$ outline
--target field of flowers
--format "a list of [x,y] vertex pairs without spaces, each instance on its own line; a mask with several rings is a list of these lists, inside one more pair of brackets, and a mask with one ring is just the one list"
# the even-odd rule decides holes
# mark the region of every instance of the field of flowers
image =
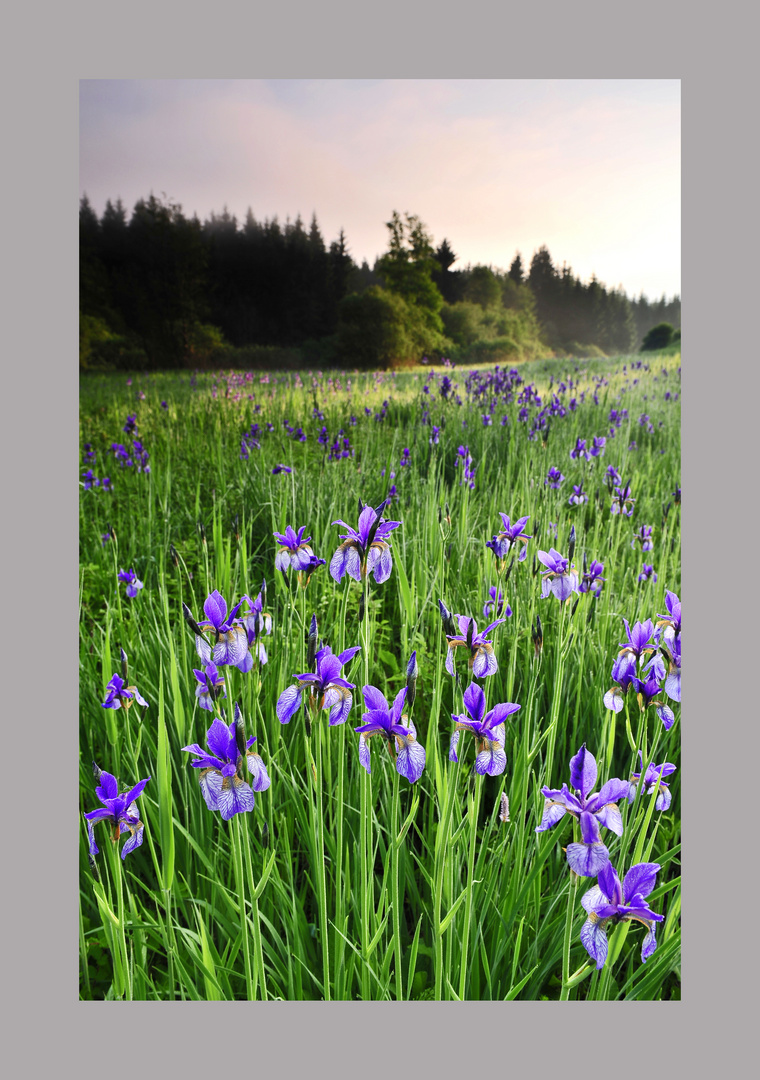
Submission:
[[602,361],[547,361],[470,372],[442,365],[403,373],[196,373],[83,376],[80,397],[80,997],[87,999],[212,1000],[671,1000],[680,998],[680,353]]

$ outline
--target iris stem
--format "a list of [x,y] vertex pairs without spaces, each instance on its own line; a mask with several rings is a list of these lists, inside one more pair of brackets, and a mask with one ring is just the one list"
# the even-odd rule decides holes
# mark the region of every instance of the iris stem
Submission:
[[399,825],[399,773],[394,769],[392,799],[391,826],[391,856],[392,890],[393,925],[395,965],[396,1000],[403,1001],[402,957],[401,942],[400,910],[401,900],[399,889],[399,858],[400,854]]
[[245,819],[241,818],[240,825],[241,840],[245,856],[246,871],[248,878],[252,911],[252,918],[255,958],[254,988],[257,976],[261,986],[261,1000],[268,1000],[265,971],[264,967],[263,950],[259,910],[253,871],[250,847],[250,838],[244,827]]
[[[570,983],[570,954],[575,904],[578,882],[578,876],[571,870],[571,876],[568,893],[568,900],[563,945],[562,968],[562,986],[559,1001],[568,1001],[571,988]],[[578,822],[574,820],[573,825],[574,841],[577,842],[579,829]]]
[[477,823],[483,779],[482,775],[477,775],[475,781],[475,791],[468,796],[470,827],[467,878],[467,892],[465,902],[465,911],[462,941],[462,952],[461,957],[459,995],[460,1000],[464,1000],[467,976],[467,967],[474,884],[474,864],[477,833]]
[[237,897],[240,910],[240,919],[244,958],[244,963],[247,1000],[255,1000],[255,984],[252,973],[247,921],[245,906],[245,901],[240,832],[241,824],[238,819],[239,815],[235,815],[230,832],[232,842],[234,869]]
[[436,836],[435,853],[435,888],[434,911],[435,951],[435,1001],[442,1001],[443,971],[443,939],[441,929],[441,912],[444,868],[450,840],[450,822],[454,799],[454,788],[456,781],[457,770],[450,766],[447,771],[447,780],[444,796],[443,810]]
[[329,942],[328,930],[324,846],[323,793],[322,725],[315,720],[316,762],[316,806],[313,819],[314,844],[317,862],[316,873],[318,889],[318,900],[320,924],[320,931],[322,942],[322,962],[324,986],[324,1000],[331,1000],[330,991]]

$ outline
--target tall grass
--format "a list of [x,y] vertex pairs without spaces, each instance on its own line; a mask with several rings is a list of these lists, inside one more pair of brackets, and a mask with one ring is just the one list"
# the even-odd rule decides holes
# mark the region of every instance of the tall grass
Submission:
[[[624,922],[612,933],[607,965],[599,972],[580,943],[581,896],[595,881],[573,876],[562,849],[575,839],[571,817],[537,836],[545,801],[540,789],[569,783],[569,759],[584,742],[599,764],[599,782],[630,775],[639,758],[680,765],[680,704],[669,732],[629,694],[618,717],[602,705],[625,626],[664,613],[666,589],[680,594],[680,507],[672,495],[680,481],[679,356],[638,361],[542,362],[519,367],[546,403],[562,378],[575,384],[558,396],[568,410],[531,441],[517,401],[497,400],[489,427],[482,422],[494,396],[466,394],[464,371],[445,372],[459,388],[445,401],[438,374],[194,375],[84,376],[81,388],[81,441],[96,452],[94,474],[111,476],[114,491],[81,490],[80,810],[96,807],[91,761],[118,777],[122,788],[152,776],[138,802],[146,841],[122,862],[99,825],[96,881],[82,843],[80,909],[81,995],[85,998],[182,1000],[273,999],[670,999],[680,997],[680,767],[669,779],[673,804],[661,814],[641,789],[634,803],[621,802],[624,835],[602,834],[621,875],[637,860],[661,864],[650,906],[663,916],[653,957],[640,962],[642,927]],[[212,715],[198,707],[192,670],[201,666],[182,614],[183,602],[199,620],[206,596],[216,588],[230,605],[258,594],[263,580],[274,632],[262,638],[269,660],[246,674],[225,666],[227,721],[237,700],[272,781],[249,812],[227,822],[206,807],[186,745],[204,742]],[[483,625],[489,586],[501,587],[513,614],[492,633],[499,671],[481,681],[489,708],[502,700],[521,704],[506,724],[507,769],[500,776],[473,776],[474,747],[461,738],[458,765],[448,761],[449,741],[470,675],[460,656],[455,680],[443,668],[447,648],[437,601]],[[393,572],[385,584],[371,583],[360,622],[360,585],[347,577],[338,585],[321,566],[304,589],[274,568],[275,530],[306,525],[315,553],[328,561],[339,542],[338,517],[355,526],[360,500],[378,506],[392,483],[398,492],[384,516],[404,523],[392,534]],[[307,738],[302,711],[284,726],[275,713],[277,697],[305,667],[307,630],[312,614],[332,651],[363,647],[342,672],[356,687],[347,724],[330,729],[323,712]],[[411,786],[373,739],[370,776],[357,760],[363,684],[376,685],[390,702],[403,686],[410,651],[416,650],[420,672],[412,716],[427,758],[422,778]],[[602,594],[540,599],[539,549],[567,551],[571,525],[577,534],[574,563],[604,562]],[[501,529],[500,513],[529,516],[528,558],[500,571],[485,542]],[[105,685],[119,666],[120,647],[149,709],[103,710]],[[150,473],[119,467],[109,446],[127,440],[122,428],[129,413],[137,416],[137,435],[150,453]],[[633,517],[613,516],[603,472],[612,463],[636,498]],[[590,462],[570,459],[577,438],[608,435],[605,455]],[[467,445],[477,468],[471,490],[455,465],[458,445]],[[654,550],[643,555],[630,541],[640,524],[654,525]],[[116,573],[132,566],[145,587],[129,600]],[[352,457],[327,460],[339,428],[351,440]],[[259,423],[259,447],[240,459],[241,437]],[[590,499],[584,506],[568,505],[572,485],[583,482]],[[614,438],[609,438],[609,409],[629,411]],[[558,491],[543,482],[553,464],[567,477]],[[653,564],[659,580],[638,582],[643,561]],[[502,791],[509,797],[509,823],[497,819]],[[542,651],[533,646],[537,615],[543,630]],[[289,435],[284,423],[307,434],[303,442]]]

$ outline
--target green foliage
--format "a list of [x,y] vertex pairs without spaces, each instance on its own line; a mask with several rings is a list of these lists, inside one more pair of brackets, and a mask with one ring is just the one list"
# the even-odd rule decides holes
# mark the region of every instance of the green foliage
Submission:
[[667,348],[673,340],[674,332],[673,326],[667,322],[661,322],[651,328],[644,337],[642,342],[640,352],[653,351]]
[[336,347],[338,357],[347,365],[363,368],[385,368],[396,362],[419,360],[425,354],[439,353],[446,348],[446,338],[432,328],[419,307],[408,303],[397,293],[373,286],[361,294],[350,295],[341,302]]

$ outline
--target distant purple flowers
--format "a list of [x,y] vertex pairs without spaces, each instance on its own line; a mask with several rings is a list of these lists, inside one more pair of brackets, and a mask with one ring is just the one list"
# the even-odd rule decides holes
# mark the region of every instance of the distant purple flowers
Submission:
[[144,587],[142,582],[138,580],[133,569],[126,571],[120,570],[117,576],[118,580],[126,585],[126,596],[132,599],[138,595],[138,591]]
[[565,478],[563,474],[556,467],[552,466],[550,469],[544,482],[549,488],[558,489]]
[[522,544],[517,561],[524,561],[527,554],[527,542],[533,536],[523,532],[529,516],[521,517],[512,524],[507,514],[500,512],[502,520],[502,530],[493,536],[492,540],[486,542],[486,546],[492,549],[496,558],[502,561],[506,559],[511,548],[519,542]]
[[346,573],[359,582],[370,573],[378,584],[388,580],[392,569],[392,559],[389,536],[391,532],[403,523],[396,521],[387,521],[379,515],[389,500],[385,500],[376,508],[364,505],[359,516],[358,525],[356,531],[340,519],[332,523],[344,526],[348,533],[341,535],[342,543],[332,557],[329,568],[331,576],[339,582]]
[[578,575],[573,566],[570,565],[569,560],[561,555],[552,547],[549,552],[537,551],[538,559],[548,569],[542,572],[542,590],[541,597],[546,598],[551,591],[560,602],[568,600],[573,593],[578,591],[579,586]]
[[638,576],[638,581],[641,582],[649,580],[652,580],[653,583],[657,583],[658,577],[653,567],[655,566],[643,563],[641,572]]
[[359,759],[363,767],[370,773],[370,754],[367,740],[378,733],[385,738],[389,751],[394,758],[397,772],[414,784],[422,774],[425,764],[425,750],[416,740],[416,729],[411,720],[402,715],[407,692],[406,686],[397,694],[392,706],[388,705],[386,698],[376,687],[367,684],[362,690],[367,711],[362,716],[363,724],[354,730],[359,734]]
[[634,537],[631,543],[631,547],[635,547],[637,543],[640,543],[642,552],[651,551],[653,548],[652,534],[653,530],[652,526],[643,525],[634,533]]
[[473,490],[475,486],[475,477],[476,467],[473,463],[473,459],[469,451],[469,446],[460,445],[457,450],[457,455],[455,459],[455,468],[461,464],[463,469],[463,475],[459,482],[461,487],[463,483]]
[[124,681],[118,674],[114,674],[106,687],[106,700],[102,703],[102,707],[110,709],[129,708],[135,701],[143,707],[148,707],[148,705],[135,686],[126,686]]
[[492,613],[499,619],[503,614],[507,617],[511,617],[512,613],[512,609],[509,605],[504,603],[504,595],[500,589],[497,597],[497,587],[491,586],[488,591],[490,598],[484,605],[483,610],[483,614],[486,619],[490,618]]

